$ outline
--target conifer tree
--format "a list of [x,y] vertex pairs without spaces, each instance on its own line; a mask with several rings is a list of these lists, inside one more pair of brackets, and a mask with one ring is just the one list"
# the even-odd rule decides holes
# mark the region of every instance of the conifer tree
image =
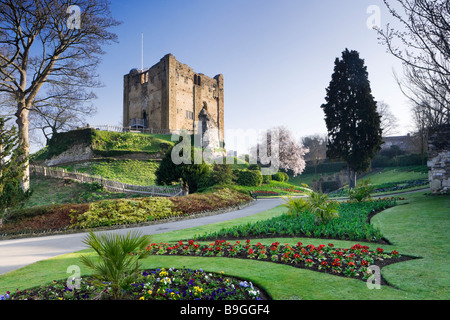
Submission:
[[23,157],[25,150],[19,143],[19,137],[15,127],[7,128],[6,124],[8,120],[0,117],[0,218],[5,210],[18,204],[27,198],[32,193],[29,190],[24,192],[21,186],[23,180],[24,170],[24,166],[27,165],[27,158]]
[[346,49],[342,54],[342,59],[336,58],[334,70],[330,84],[327,90],[326,103],[321,106],[324,111],[326,124],[328,132],[327,147],[327,156],[331,159],[346,161],[348,165],[349,187],[354,188],[356,184],[356,174],[367,171],[370,167],[371,160],[381,148],[382,141],[381,118],[377,111],[377,104],[371,92],[367,69],[357,51],[350,51]]

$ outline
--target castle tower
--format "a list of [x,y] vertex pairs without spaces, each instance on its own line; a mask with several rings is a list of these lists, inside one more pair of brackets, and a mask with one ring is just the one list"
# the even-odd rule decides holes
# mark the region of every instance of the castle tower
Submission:
[[199,120],[199,115],[203,109],[207,110],[209,116],[218,129],[220,142],[224,140],[224,82],[222,73],[212,78],[196,72],[188,66],[177,61],[173,54],[167,54],[159,62],[149,69],[143,70],[133,69],[124,78],[123,127],[157,129],[172,132],[185,129],[190,132],[197,132],[196,124]]

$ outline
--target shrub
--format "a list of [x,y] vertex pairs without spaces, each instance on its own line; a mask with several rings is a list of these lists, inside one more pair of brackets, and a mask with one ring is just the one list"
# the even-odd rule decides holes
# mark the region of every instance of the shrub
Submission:
[[225,164],[219,165],[221,164],[215,164],[211,173],[211,185],[227,185],[232,183],[233,181],[233,174],[231,166]]
[[294,198],[288,197],[284,199],[286,203],[282,205],[288,209],[288,215],[298,214],[302,214],[308,211],[315,215],[317,223],[322,224],[326,223],[330,220],[339,217],[338,210],[338,203],[334,201],[329,201],[328,195],[314,192],[311,192],[307,198]]
[[256,186],[256,187],[261,186],[261,185],[263,181],[263,177],[260,171],[254,170],[237,170],[237,181],[236,179],[237,184],[241,185],[242,186],[251,186],[249,187]]
[[272,180],[279,181],[279,182],[283,182],[285,181],[285,177],[283,173],[282,172],[278,172],[273,175],[272,176]]
[[[207,187],[210,183],[210,179],[211,171],[209,166],[203,160],[202,164],[185,164],[175,165],[172,160],[172,147],[166,154],[156,172],[157,184],[162,185],[169,185],[173,183],[177,183],[181,180],[188,184],[190,193],[196,192],[200,188]],[[192,148],[191,155],[191,163],[194,163],[194,148]]]
[[314,192],[309,195],[309,208],[312,213],[316,216],[316,221],[320,224],[326,223],[330,220],[339,217],[338,211],[337,209],[339,205],[336,201],[329,201],[328,195]]
[[150,237],[144,236],[137,232],[130,231],[126,236],[117,234],[106,234],[95,235],[91,230],[88,236],[82,241],[95,251],[101,260],[97,262],[85,256],[81,256],[82,263],[93,270],[93,275],[96,285],[107,288],[111,288],[112,297],[119,300],[123,294],[137,278],[140,266],[138,261],[150,254],[144,249],[150,245]]
[[308,210],[309,206],[309,202],[304,198],[298,198],[286,197],[288,198],[283,198],[285,202],[283,205],[284,207],[288,208],[287,214],[290,215],[296,214],[300,214]]
[[289,176],[286,172],[282,172],[282,173],[284,177],[284,181],[282,182],[288,182],[289,180]]
[[272,182],[272,176],[270,175],[263,175],[263,183],[265,184],[269,184],[270,182],[271,180]]
[[367,180],[361,180],[356,188],[348,190],[349,195],[349,199],[352,201],[362,202],[363,201],[371,198],[371,193],[373,193],[375,189],[375,186],[370,185],[370,180],[366,179]]
[[261,167],[257,164],[250,164],[248,168],[248,170],[261,170]]
[[[184,197],[180,197],[170,198],[174,205],[173,210],[182,214],[182,215],[186,215],[203,212],[212,211],[244,204],[252,200],[248,193],[244,193],[226,188],[222,189],[217,189],[212,192],[191,194]],[[214,187],[210,188],[214,190]]]
[[179,212],[173,210],[174,205],[169,199],[165,198],[152,197],[130,200],[131,199],[109,200],[93,203],[89,206],[89,210],[78,216],[74,217],[74,221],[71,226],[73,228],[90,228],[102,226],[108,226],[120,224],[135,224],[145,222],[151,220],[157,220],[167,218],[175,215],[179,215]]

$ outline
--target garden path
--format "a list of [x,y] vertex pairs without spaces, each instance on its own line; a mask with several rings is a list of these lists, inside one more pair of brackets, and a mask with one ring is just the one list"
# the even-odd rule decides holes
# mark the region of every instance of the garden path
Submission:
[[[86,246],[81,242],[88,233],[77,233],[71,234],[8,240],[0,241],[0,275],[23,267],[38,261],[86,249]],[[148,235],[162,233],[215,223],[252,215],[266,211],[282,204],[283,200],[281,198],[260,199],[252,205],[242,209],[216,215],[206,216],[198,218],[152,225],[127,229],[120,229],[105,232],[124,234],[131,230],[136,230]]]

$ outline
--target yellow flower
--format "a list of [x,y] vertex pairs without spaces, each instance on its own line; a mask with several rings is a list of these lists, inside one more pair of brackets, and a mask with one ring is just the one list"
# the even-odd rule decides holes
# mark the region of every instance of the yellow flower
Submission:
[[168,275],[168,273],[164,271],[161,271],[159,274],[160,277],[163,277]]
[[203,292],[203,288],[201,288],[197,286],[195,288],[194,286],[195,293],[202,293]]
[[145,300],[144,296],[140,297],[139,301],[140,300]]
[[152,290],[148,290],[148,294],[151,295],[152,295]]

